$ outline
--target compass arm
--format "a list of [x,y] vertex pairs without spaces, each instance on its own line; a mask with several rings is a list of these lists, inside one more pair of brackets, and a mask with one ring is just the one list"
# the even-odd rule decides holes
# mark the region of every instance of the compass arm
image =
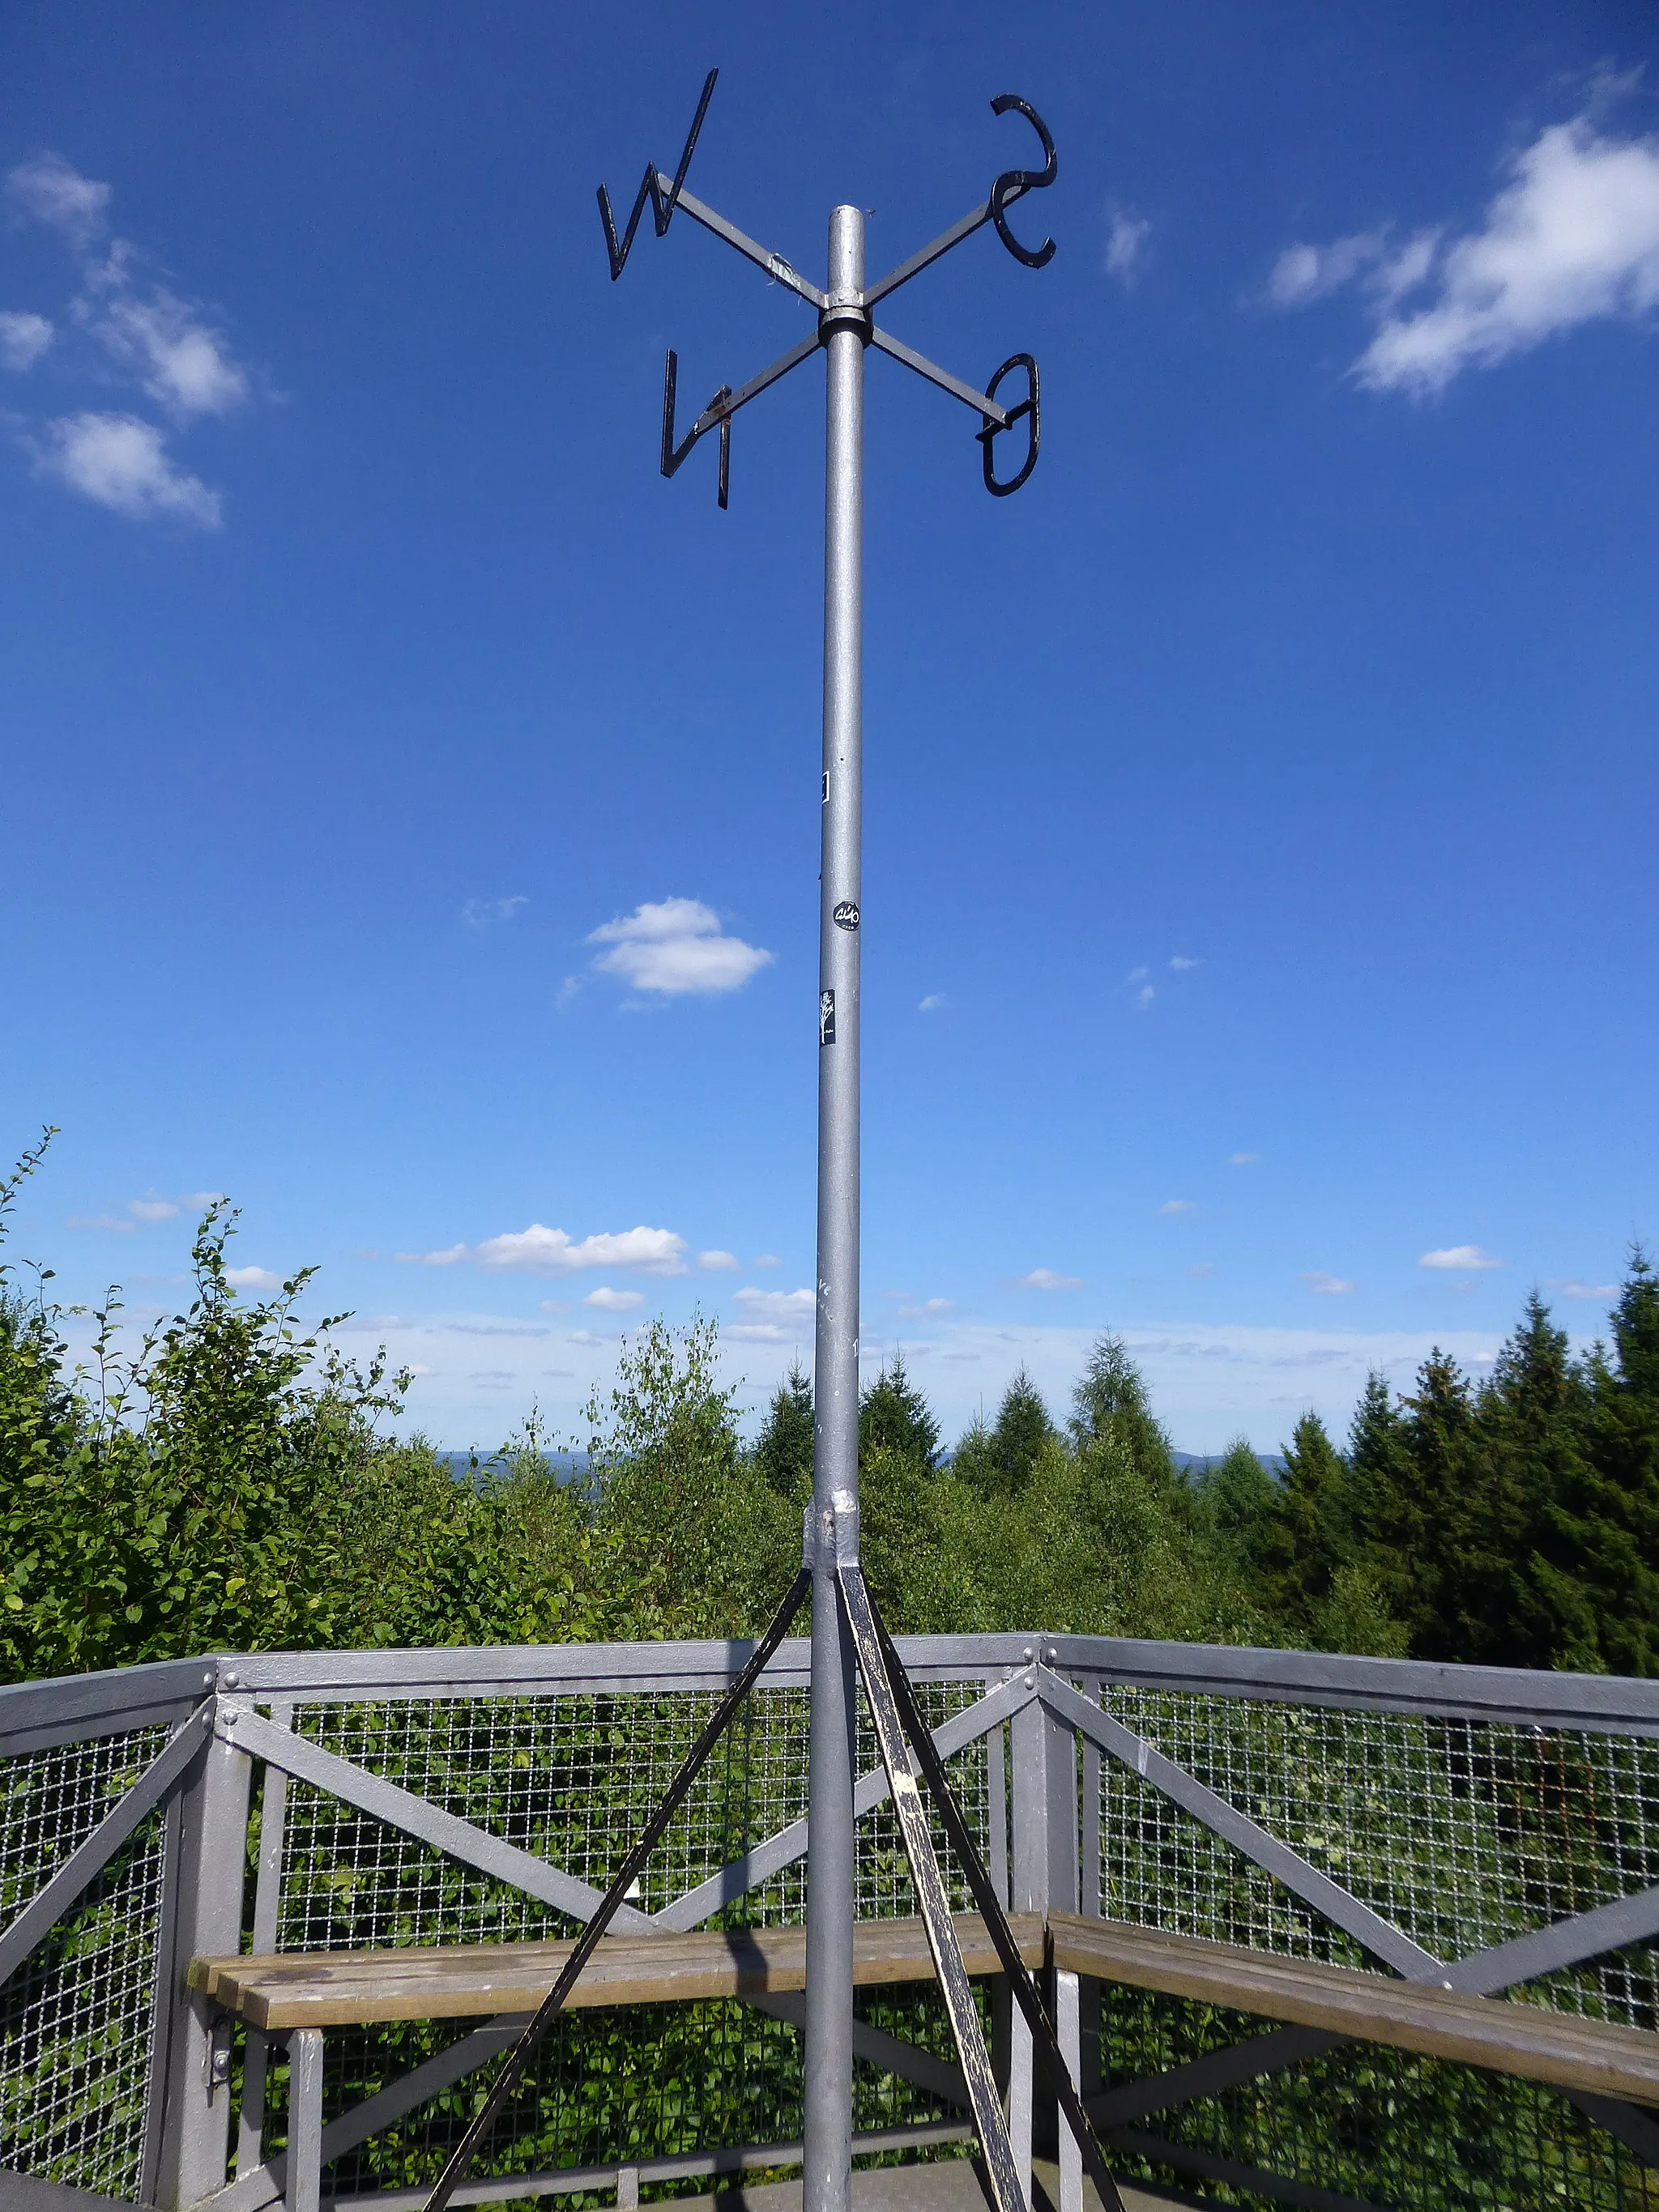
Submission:
[[876,326],[872,331],[870,343],[944,391],[971,407],[983,420],[999,430],[1007,428],[1012,418],[1007,410],[985,393],[975,389]]
[[817,350],[821,342],[816,331],[736,391],[722,386],[692,423],[683,440],[676,441],[677,355],[672,348],[666,353],[659,473],[672,478],[700,439],[718,428],[720,434],[720,458],[717,491],[718,505],[724,510],[728,505],[732,417],[738,410]]
[[[872,307],[914,277],[993,219],[993,204],[988,199],[866,290],[864,296],[866,306]],[[1011,191],[1005,196],[1004,205],[1012,204],[1027,189],[1022,186],[1018,191]],[[685,205],[687,197],[682,193],[680,204]]]
[[1012,112],[1023,115],[1036,131],[1044,153],[1044,167],[1040,171],[1013,169],[1004,172],[994,180],[989,199],[864,292],[865,306],[872,307],[936,261],[988,221],[994,224],[1008,251],[1026,267],[1042,268],[1056,251],[1052,238],[1035,250],[1025,247],[1014,236],[1006,222],[1006,210],[1030,191],[1051,186],[1058,172],[1054,141],[1042,119],[1030,104],[1017,95],[1005,93],[989,103],[997,116]]
[[[825,295],[800,275],[783,256],[769,252],[683,187],[678,193],[677,208],[734,248],[780,283],[791,289],[814,307],[822,310],[826,304]],[[673,182],[658,170],[656,177],[659,191],[666,194]],[[988,204],[981,219],[988,213]]]
[[729,420],[738,410],[818,350],[820,343],[816,330],[742,386],[713,398],[692,427],[692,436],[700,437],[722,422]]

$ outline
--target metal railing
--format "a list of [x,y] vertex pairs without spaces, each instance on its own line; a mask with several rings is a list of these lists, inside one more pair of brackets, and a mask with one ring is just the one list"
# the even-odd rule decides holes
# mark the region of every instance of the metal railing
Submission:
[[[713,1643],[215,1657],[0,1690],[0,2203],[196,2206],[258,2212],[284,2193],[288,2063],[280,2038],[235,2030],[183,1986],[192,1955],[520,1940],[569,1933],[586,1916],[747,1647]],[[1659,1683],[1108,1639],[1013,1636],[903,1639],[901,1648],[1000,1895],[1016,1911],[1060,1907],[1297,1956],[1373,1966],[1652,2028],[1659,2004]],[[1228,2200],[1320,2207],[1645,2206],[1659,2202],[1659,2119],[1628,2106],[1132,1990],[1083,1985],[1084,2088],[1123,2172]],[[800,2156],[799,1998],[584,2011],[560,2020],[481,2164],[471,2201],[640,2195]],[[669,1929],[800,1921],[805,1906],[806,1645],[790,1641],[698,1783],[645,1875],[629,1924]],[[413,2206],[464,2129],[510,2026],[416,2021],[328,2034],[324,2095],[325,2202]],[[854,2118],[860,2150],[922,2150],[967,2136],[944,2014],[931,1986],[860,1991]],[[856,1910],[863,1919],[911,1912],[909,1875],[867,1727],[860,1733]],[[1018,2033],[998,2018],[1001,2066],[1024,2096]],[[969,1901],[942,1835],[936,1841],[956,1905]]]

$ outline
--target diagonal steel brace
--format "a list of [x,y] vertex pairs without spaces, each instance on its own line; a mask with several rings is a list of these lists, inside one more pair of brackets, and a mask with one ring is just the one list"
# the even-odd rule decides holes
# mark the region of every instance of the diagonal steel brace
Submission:
[[979,2131],[996,2212],[1024,2212],[1024,2197],[991,2069],[910,1759],[914,1753],[1031,2033],[1034,2047],[1106,2212],[1123,2212],[1122,2203],[1048,2017],[949,1782],[901,1660],[882,1623],[857,1562],[843,1561],[837,1569],[842,1596],[894,1802]]
[[707,1759],[781,1643],[812,1585],[810,1571],[803,1568],[797,1575],[769,1628],[726,1690],[635,1845],[630,1850],[575,1944],[551,1991],[530,2021],[427,2201],[426,2212],[444,2212],[505,2105],[521,2081],[526,2068],[573,1990],[581,1972]]

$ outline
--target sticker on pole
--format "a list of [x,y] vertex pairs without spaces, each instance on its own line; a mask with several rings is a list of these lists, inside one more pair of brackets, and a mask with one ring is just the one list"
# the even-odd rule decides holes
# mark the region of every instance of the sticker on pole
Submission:
[[819,1039],[821,1047],[836,1043],[836,1020],[835,994],[833,990],[824,989],[820,994]]
[[860,927],[860,917],[859,906],[852,901],[843,901],[834,907],[832,918],[837,927],[850,933],[855,931]]

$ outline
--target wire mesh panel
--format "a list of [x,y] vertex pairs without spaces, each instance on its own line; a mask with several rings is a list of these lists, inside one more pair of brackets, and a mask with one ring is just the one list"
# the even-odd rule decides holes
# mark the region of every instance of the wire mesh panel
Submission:
[[[1639,1737],[1109,1686],[1103,1700],[1115,1717],[1427,1950],[1448,1960],[1478,1951],[1659,1882],[1659,1746]],[[1366,2202],[1427,2208],[1556,2204],[1613,2209],[1659,2202],[1648,2171],[1561,2094],[1540,2086],[1358,2044],[1158,2115],[1157,2131],[1187,2151],[1271,2170]],[[1373,1965],[1352,1940],[1133,1772],[1102,1760],[1098,1910],[1127,1922],[1348,1965]],[[1113,1991],[1103,2022],[1103,2069],[1112,2081],[1139,2080],[1264,2031],[1262,2021],[1140,1992]],[[1653,1950],[1641,1945],[1516,1992],[1533,2001],[1652,2027],[1659,1991]]]
[[[137,2196],[143,2165],[149,2050],[162,1905],[165,1816],[159,1809],[144,1820],[68,1914],[46,1935],[0,1988],[0,2166],[105,2193]],[[164,1745],[166,1731],[157,1727],[60,1747],[0,1762],[0,1927],[10,1923],[125,1794]]]
[[[300,1702],[291,1714],[297,1732],[331,1752],[602,1890],[712,1712],[714,1689]],[[571,2014],[560,2021],[477,2168],[495,2176],[689,2154],[743,2143],[790,2142],[802,2129],[801,2043],[796,2028],[733,2002]],[[531,1940],[573,1931],[568,1917],[302,1781],[287,1782],[272,1923],[281,1950]],[[643,1873],[639,1907],[655,1913],[806,1813],[808,1693],[803,1687],[759,1688],[714,1752]],[[482,2098],[491,2069],[482,2066],[335,2165],[330,2185],[341,2196],[434,2178]],[[464,2038],[452,2022],[334,2032],[328,2039],[324,2112],[331,2119]],[[916,1911],[891,1806],[881,1805],[857,1824],[856,1911],[869,1919]],[[854,2124],[873,2130],[955,2120],[956,2110],[884,2070],[860,2064]],[[860,2016],[944,2057],[951,2047],[943,2008],[932,1989],[860,1991]],[[799,1859],[704,1917],[712,1925],[788,1924],[805,1919],[806,1863]],[[970,1827],[985,1850],[989,1838],[987,1747],[978,1740],[955,1754],[950,1768]],[[973,1678],[918,1686],[924,1716],[935,1728],[984,1694],[985,1681]],[[285,2141],[286,2064],[278,2057],[268,2083],[264,2154]],[[936,1822],[935,1842],[947,1887],[960,1910],[968,1905],[965,1881]],[[860,1700],[858,1751],[860,1771],[878,1764],[874,1733]]]
[[[1503,1723],[1118,1689],[1107,1692],[1112,1714],[1437,1957],[1458,1958],[1659,1884],[1659,1743],[1644,1739]],[[1101,1910],[1110,1916],[1306,1955],[1352,1960],[1349,1942],[1223,1845],[1112,1760],[1103,1771]],[[1652,2027],[1659,1998],[1654,1956],[1646,1948],[1583,1967],[1539,1987],[1538,2001]]]
[[[1141,1738],[1437,1957],[1461,1957],[1659,1885],[1659,1741],[1613,1725],[1585,1729],[1322,1704],[1316,1686],[1273,1696],[1184,1688],[1173,1656],[1156,1687],[1111,1682],[1104,1644],[1099,1668],[1082,1652],[1075,1678]],[[1124,2170],[1229,2203],[1333,2202],[1413,2212],[1494,2212],[1513,2207],[1659,2212],[1656,2177],[1558,2091],[1358,2043],[1132,2120],[1118,2140]],[[564,1657],[557,1680],[533,1674],[515,1690],[290,1688],[265,1662],[270,1711],[310,1742],[599,1890],[605,1887],[714,1708],[719,1680],[706,1670],[671,1688],[661,1662],[638,1690],[586,1684]],[[143,2179],[167,1819],[158,1808],[0,1990],[0,2166],[128,2198]],[[560,2021],[479,2166],[484,2178],[594,2170],[794,2142],[802,2127],[801,2042],[794,2027],[735,2001],[578,2013]],[[293,1951],[511,1941],[571,1932],[568,1916],[294,1778],[254,1808],[246,1942]],[[1091,1750],[1077,1760],[1100,1801],[1085,1810],[1085,1903],[1119,1920],[1342,1965],[1371,1964],[1352,1940],[1128,1768]],[[799,1858],[721,1903],[711,1879],[806,1812],[808,1692],[789,1680],[761,1687],[713,1755],[646,1870],[636,1904],[651,1914],[708,1883],[707,1924],[799,1923],[808,1868]],[[0,1760],[0,1927],[12,1920],[141,1775],[167,1739],[157,1725]],[[1263,2021],[1140,1991],[1105,1992],[1100,2064],[1109,2084],[1139,2081],[1268,2031]],[[343,2197],[430,2180],[476,2109],[493,2069],[479,2063],[334,2164],[329,2185]],[[329,2033],[325,2115],[332,2119],[466,2039],[473,2024],[416,2022]],[[1527,2001],[1644,2027],[1659,2025],[1659,1953],[1641,1943],[1518,1990]],[[1000,1881],[1015,1812],[1000,1723],[955,1753],[949,1767],[970,1828]],[[864,1920],[915,1912],[914,1893],[890,1806],[879,1803],[857,1822],[854,1909]],[[860,2062],[854,2087],[857,2128],[946,2131],[960,2115],[905,2078]],[[937,1991],[921,1984],[858,1992],[860,2018],[941,2058],[951,2045]],[[1012,1671],[963,1639],[961,1674],[917,1685],[926,1719],[938,1729]],[[261,2157],[284,2146],[286,2061],[274,2049]],[[961,1870],[935,1822],[935,1844],[953,1905],[969,1905]],[[1051,1820],[1069,1820],[1062,1759],[1043,1779]],[[875,1769],[876,1741],[860,1701],[857,1765]]]

